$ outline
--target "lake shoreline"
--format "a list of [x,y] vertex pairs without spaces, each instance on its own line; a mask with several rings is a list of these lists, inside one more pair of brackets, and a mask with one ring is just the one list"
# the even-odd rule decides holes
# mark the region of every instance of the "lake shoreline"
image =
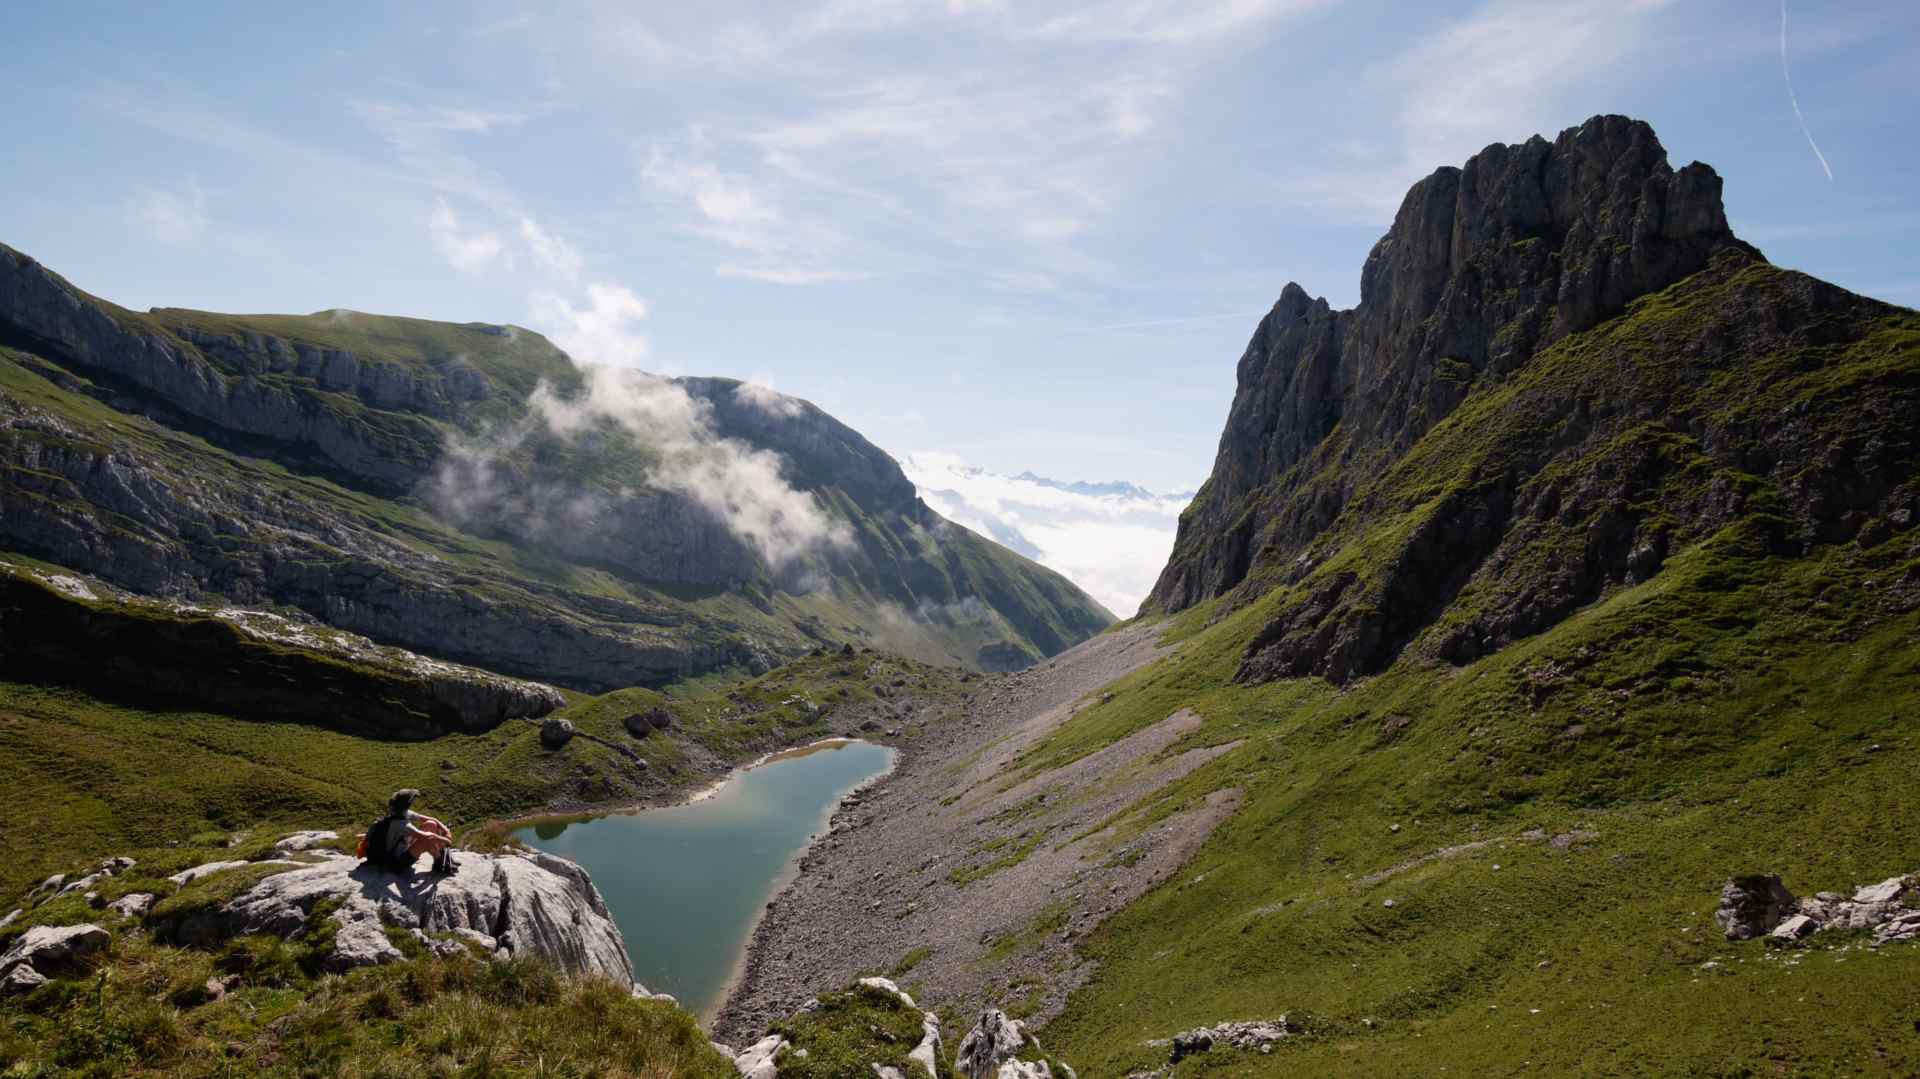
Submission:
[[[884,780],[899,765],[900,749],[882,742],[837,735],[765,752],[708,783],[647,804],[525,815],[493,825],[500,837],[575,860],[593,876],[627,939],[639,981],[653,991],[672,993],[710,1027],[743,974],[750,944],[773,899],[793,881],[802,858],[827,833],[834,814],[847,798]],[[642,867],[673,865],[679,870],[669,878]],[[592,831],[561,838],[575,826],[592,826]],[[857,747],[861,752],[842,759],[840,753]],[[549,833],[535,832],[544,825],[559,825]]]

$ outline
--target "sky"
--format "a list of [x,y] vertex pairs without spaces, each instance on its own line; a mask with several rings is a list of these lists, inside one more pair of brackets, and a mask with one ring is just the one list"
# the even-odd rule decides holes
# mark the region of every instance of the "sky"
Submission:
[[530,325],[589,362],[748,378],[817,403],[889,450],[1008,475],[1135,483],[1162,493],[1194,489],[1209,471],[1241,351],[1257,319],[1291,279],[1340,307],[1356,301],[1361,263],[1411,182],[1490,143],[1553,133],[1606,111],[1652,122],[1676,165],[1703,159],[1721,171],[1734,229],[1778,262],[1897,303],[1920,304],[1919,6],[1908,0],[1777,4],[1767,0],[1515,0],[1419,5],[1351,0],[797,0],[709,3],[118,4],[13,3],[0,14],[9,53],[0,236],[95,293],[134,308],[168,305],[246,312],[352,310]]

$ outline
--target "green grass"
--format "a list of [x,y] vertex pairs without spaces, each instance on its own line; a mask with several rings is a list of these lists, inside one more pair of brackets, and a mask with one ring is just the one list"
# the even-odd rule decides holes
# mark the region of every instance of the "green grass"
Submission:
[[[1920,973],[1920,946],[1865,949],[1857,937],[1817,935],[1804,950],[1725,943],[1711,920],[1722,881],[1747,872],[1780,872],[1796,894],[1845,889],[1920,869],[1920,552],[1910,518],[1914,399],[1920,388],[1920,315],[1885,309],[1761,348],[1729,352],[1722,340],[1766,328],[1755,308],[1794,302],[1805,280],[1766,265],[1727,265],[1635,304],[1627,316],[1561,342],[1500,381],[1477,380],[1460,405],[1395,460],[1357,468],[1337,429],[1324,451],[1253,498],[1312,497],[1317,483],[1354,483],[1346,514],[1300,549],[1272,547],[1243,587],[1161,623],[1176,652],[1113,685],[1015,763],[1024,778],[1069,763],[1190,707],[1204,722],[1172,750],[1245,742],[1116,817],[1119,842],[1227,787],[1245,798],[1177,876],[1110,919],[1081,946],[1096,972],[1045,1030],[1047,1045],[1086,1074],[1121,1075],[1164,1065],[1168,1052],[1145,1041],[1222,1020],[1309,1016],[1308,1031],[1264,1056],[1217,1051],[1181,1063],[1174,1075],[1616,1074],[1629,1075],[1915,1074],[1920,1068],[1920,1011],[1908,986]],[[1408,560],[1424,534],[1498,501],[1506,482],[1521,507],[1552,491],[1587,508],[1518,518],[1465,586],[1424,606],[1410,601],[1444,569]],[[1338,686],[1312,677],[1240,682],[1253,643],[1365,626],[1406,643],[1391,664]],[[1630,514],[1640,537],[1665,544],[1665,562],[1646,580],[1603,582],[1563,610],[1540,594],[1585,563],[1588,524],[1604,511]],[[1540,605],[1493,654],[1456,665],[1441,659],[1454,635],[1525,610]],[[1818,498],[1896,488],[1845,528],[1819,526]],[[1796,431],[1761,475],[1729,451],[1785,424]],[[1611,402],[1618,420],[1593,419],[1597,438],[1570,437],[1569,402]],[[1549,836],[1595,835],[1560,847]]]
[[[781,1079],[846,1079],[873,1074],[872,1065],[895,1067],[904,1075],[926,1075],[907,1055],[923,1038],[921,1011],[905,1006],[893,993],[858,985],[848,990],[818,997],[818,1007],[774,1024],[769,1030],[786,1038],[790,1044],[777,1058]],[[943,1046],[942,1059],[938,1059],[939,1079],[951,1079],[950,1046]]]
[[[965,684],[959,672],[872,653],[842,656],[837,653],[803,659],[743,683],[707,685],[674,697],[639,688],[596,697],[575,695],[560,713],[583,732],[636,750],[651,766],[642,774],[614,750],[578,737],[557,753],[540,746],[537,724],[512,720],[484,734],[451,734],[418,743],[377,741],[309,725],[188,710],[145,709],[104,701],[77,689],[0,681],[0,765],[18,802],[0,825],[0,842],[18,854],[0,862],[0,901],[40,880],[121,853],[146,859],[199,836],[251,830],[257,845],[297,829],[327,827],[352,835],[378,815],[390,791],[408,785],[424,790],[422,808],[460,827],[551,807],[578,807],[667,795],[760,754],[825,735],[828,710],[873,702],[876,686],[946,708]],[[622,723],[627,714],[664,706],[678,717],[673,730],[634,740]]]
[[[1205,717],[1188,744],[1248,741],[1135,809],[1135,824],[1158,819],[1226,786],[1244,789],[1247,799],[1182,872],[1183,886],[1159,888],[1111,920],[1084,945],[1099,971],[1047,1031],[1048,1045],[1087,1074],[1119,1074],[1165,1061],[1142,1041],[1200,1024],[1304,1012],[1322,1019],[1312,1034],[1259,1059],[1217,1054],[1182,1064],[1176,1074],[1490,1074],[1529,1069],[1550,1074],[1907,1074],[1920,1064],[1912,995],[1897,987],[1920,974],[1920,947],[1840,951],[1822,939],[1794,966],[1755,943],[1726,945],[1710,921],[1722,880],[1742,872],[1780,872],[1799,895],[1920,869],[1920,801],[1910,779],[1920,768],[1920,614],[1879,603],[1875,589],[1911,560],[1895,544],[1827,546],[1802,559],[1774,556],[1743,524],[1678,553],[1652,582],[1615,592],[1547,632],[1459,670],[1408,663],[1339,692],[1313,679],[1247,686],[1230,683],[1245,642],[1284,596],[1276,595],[1196,631],[1208,612],[1170,625],[1182,649],[1124,681],[1029,753],[1029,768],[1073,759],[1188,706]],[[1496,842],[1371,882],[1370,878],[1442,848],[1485,840]],[[1564,850],[1522,835],[1537,828],[1547,836],[1589,829],[1599,837]]]
[[[247,937],[220,954],[172,948],[125,936],[72,978],[54,980],[0,1011],[0,1071],[7,1075],[146,1076],[396,1076],[491,1075],[723,1079],[734,1074],[732,1064],[713,1050],[690,1016],[668,1004],[634,999],[627,988],[602,981],[565,979],[531,960],[489,963],[467,958],[429,959],[317,977],[273,956],[284,944]],[[204,984],[215,977],[230,980],[216,1000]]]

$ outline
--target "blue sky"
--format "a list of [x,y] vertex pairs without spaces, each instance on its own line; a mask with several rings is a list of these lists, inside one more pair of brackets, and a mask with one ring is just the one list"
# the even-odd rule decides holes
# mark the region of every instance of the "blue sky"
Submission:
[[1909,2],[1791,4],[1791,82],[1831,180],[1796,118],[1782,70],[1780,8],[1767,0],[1550,0],[1426,6],[1329,0],[1122,0],[1108,4],[967,0],[800,0],[764,5],[709,4],[9,5],[0,20],[9,48],[0,237],[118,303],[254,311],[359,310],[532,325],[592,360],[754,378],[821,404],[892,451],[945,453],[987,469],[1190,489],[1206,475],[1251,326],[1290,279],[1342,306],[1355,300],[1361,262],[1410,182],[1489,143],[1557,131],[1601,111],[1652,121],[1677,165],[1698,158],[1721,170],[1734,227],[1776,261],[1909,306],[1920,301],[1919,6]]

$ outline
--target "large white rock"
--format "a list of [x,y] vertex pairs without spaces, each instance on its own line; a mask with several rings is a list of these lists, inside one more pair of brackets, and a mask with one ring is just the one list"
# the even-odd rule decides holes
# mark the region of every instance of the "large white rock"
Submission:
[[311,830],[293,833],[278,840],[273,847],[281,853],[291,853],[305,851],[330,844],[339,839],[339,832],[330,830]]
[[936,1016],[930,1012],[922,1012],[923,1038],[909,1054],[909,1060],[918,1065],[924,1070],[929,1079],[937,1079],[938,1073],[937,1062],[941,1053],[941,1040],[939,1022]]
[[19,964],[0,975],[0,995],[9,995],[31,991],[48,980],[27,964]]
[[158,897],[152,893],[130,893],[106,905],[108,909],[126,918],[142,918],[151,910]]
[[1858,889],[1852,898],[1853,903],[1868,904],[1888,904],[1900,899],[1907,887],[1907,878],[1903,876],[1889,879],[1874,885],[1865,886]]
[[1769,934],[1772,938],[1785,941],[1796,941],[1821,929],[1820,923],[1810,916],[1804,915],[1795,915],[1782,922]]
[[62,927],[36,926],[25,930],[0,958],[0,978],[25,965],[43,975],[53,967],[106,946],[111,940],[111,934],[100,926],[88,924]]
[[899,988],[897,984],[887,978],[875,976],[860,978],[858,984],[864,987],[877,990],[897,997],[907,1007],[912,1008],[916,1007],[912,997]]
[[777,1079],[778,1074],[776,1060],[779,1053],[788,1043],[778,1035],[769,1035],[740,1053],[734,1059],[735,1068],[744,1079]]
[[288,937],[300,931],[314,908],[325,900],[341,901],[334,918],[340,929],[334,960],[337,967],[392,961],[399,953],[385,937],[384,926],[420,929],[428,934],[470,932],[493,940],[507,956],[541,956],[569,973],[600,975],[631,985],[634,977],[624,941],[589,876],[573,862],[540,852],[487,855],[459,851],[456,871],[446,876],[428,873],[396,874],[352,858],[340,857],[270,875],[217,910],[179,928],[183,939],[208,939],[243,933],[270,933]]

